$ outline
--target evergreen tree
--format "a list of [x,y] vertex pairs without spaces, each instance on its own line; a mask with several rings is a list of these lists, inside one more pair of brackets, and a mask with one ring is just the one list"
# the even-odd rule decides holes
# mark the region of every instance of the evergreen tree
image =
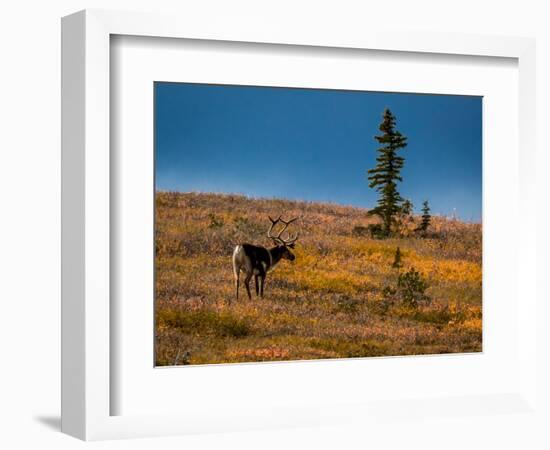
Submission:
[[425,233],[430,225],[431,223],[431,218],[429,205],[427,200],[423,202],[422,213],[423,213],[421,217],[422,219],[420,224],[418,228],[421,231]]
[[407,199],[402,203],[401,210],[401,211],[404,216],[408,216],[412,214],[413,210],[413,206],[412,202],[408,199]]
[[377,215],[382,219],[383,225],[383,233],[387,236],[391,231],[392,226],[395,222],[395,218],[401,211],[401,203],[403,200],[397,189],[397,181],[402,181],[400,172],[404,164],[404,158],[396,154],[399,150],[405,147],[407,138],[395,129],[396,121],[395,117],[387,107],[383,115],[383,120],[379,127],[382,134],[374,137],[381,145],[378,150],[377,164],[375,168],[368,171],[369,187],[374,188],[378,191],[380,195],[376,207],[369,211],[369,214],[373,214]]
[[401,210],[400,219],[402,224],[404,224],[406,220],[407,221],[409,222],[413,222],[413,215],[414,207],[412,202],[408,199],[404,200],[401,206]]

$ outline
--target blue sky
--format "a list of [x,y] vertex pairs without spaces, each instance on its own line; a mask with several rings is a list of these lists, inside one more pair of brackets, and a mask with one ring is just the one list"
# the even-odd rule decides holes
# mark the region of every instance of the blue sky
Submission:
[[239,193],[257,197],[281,197],[300,200],[327,201],[369,208],[375,205],[378,193],[368,187],[366,171],[375,166],[378,144],[375,139],[384,109],[388,106],[397,118],[397,129],[408,138],[408,146],[399,153],[406,159],[399,188],[403,197],[411,199],[417,213],[424,199],[429,200],[433,213],[452,214],[454,209],[461,220],[481,221],[482,192],[482,97],[388,93],[332,90],[209,85],[155,82],[155,123],[156,189],[161,190]]

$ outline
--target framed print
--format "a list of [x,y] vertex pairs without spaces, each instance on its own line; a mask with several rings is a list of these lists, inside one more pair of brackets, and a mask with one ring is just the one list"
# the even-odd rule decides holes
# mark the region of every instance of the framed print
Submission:
[[[534,43],[529,39],[421,34],[303,32],[253,24],[205,28],[189,19],[159,15],[87,11],[63,18],[63,431],[86,440],[294,426],[409,419],[422,414],[492,415],[504,409],[520,415],[533,411],[536,388],[534,249],[532,195],[534,91]],[[395,404],[407,404],[406,412],[396,413]]]

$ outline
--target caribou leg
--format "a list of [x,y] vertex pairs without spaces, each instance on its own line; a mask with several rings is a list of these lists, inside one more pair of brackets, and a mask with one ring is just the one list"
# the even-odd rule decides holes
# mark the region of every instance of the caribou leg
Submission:
[[[239,297],[239,293],[240,277],[240,270],[239,270],[236,275],[236,299],[237,301]],[[231,303],[231,300],[228,302]]]
[[263,298],[264,290],[266,276],[264,273],[260,278],[260,297]]
[[248,296],[249,300],[251,300],[251,295],[250,288],[249,284],[252,277],[252,273],[247,273],[247,274],[244,281]]
[[256,296],[258,297],[260,294],[259,277],[260,276],[256,275],[254,276],[255,286]]

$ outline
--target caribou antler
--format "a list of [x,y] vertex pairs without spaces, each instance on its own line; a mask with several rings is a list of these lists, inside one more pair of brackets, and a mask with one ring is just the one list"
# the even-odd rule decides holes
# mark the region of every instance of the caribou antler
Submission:
[[[295,243],[298,238],[299,234],[298,232],[294,237],[290,237],[288,233],[286,238],[282,237],[282,235],[286,230],[289,224],[293,222],[298,219],[298,216],[288,221],[282,220],[280,216],[275,220],[268,216],[271,223],[271,225],[266,235],[271,239],[277,244],[289,246]],[[275,237],[271,233],[276,224],[280,222],[284,224],[283,227]]]

